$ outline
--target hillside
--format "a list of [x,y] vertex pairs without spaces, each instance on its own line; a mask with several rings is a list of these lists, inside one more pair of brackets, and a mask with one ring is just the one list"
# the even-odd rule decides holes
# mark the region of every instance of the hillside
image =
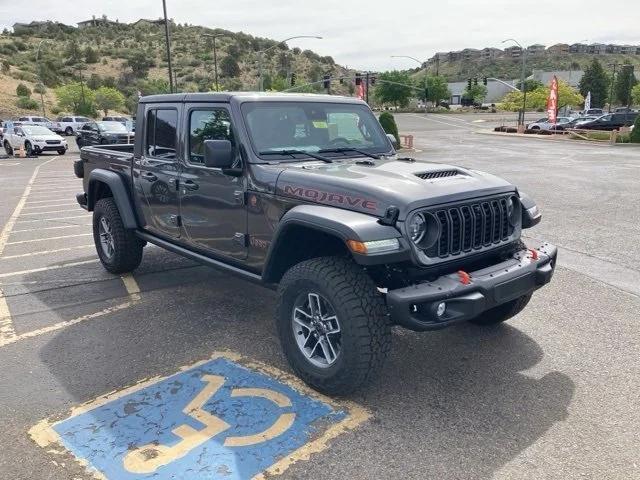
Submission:
[[[86,85],[95,88],[103,85],[115,87],[125,95],[128,110],[134,108],[138,93],[150,94],[168,91],[168,76],[164,30],[163,26],[151,24],[128,25],[122,24],[77,29],[51,23],[37,32],[2,33],[0,40],[0,118],[10,117],[22,111],[15,106],[17,98],[15,88],[20,81],[33,90],[38,81],[39,67],[46,90],[47,114],[56,113],[54,88],[67,83],[78,81],[81,75]],[[295,72],[297,85],[320,80],[325,73],[344,75],[347,71],[330,57],[322,57],[310,50],[291,49],[272,40],[254,37],[244,33],[180,24],[172,26],[172,61],[178,91],[206,91],[214,89],[213,54],[211,39],[203,34],[226,34],[216,39],[220,89],[228,90],[255,90],[257,85],[257,51],[276,46],[264,55],[263,66],[265,89],[288,89],[288,75]],[[353,87],[335,83],[334,92],[348,94]],[[43,39],[39,65],[36,63],[36,50]],[[321,85],[307,90],[321,91]],[[40,101],[39,94],[33,94],[32,99]]]
[[[496,58],[494,59],[478,59],[449,61],[441,59],[439,63],[439,74],[444,76],[450,81],[465,81],[471,77],[493,77],[503,79],[518,79],[521,75],[521,58]],[[613,54],[601,55],[576,53],[558,54],[548,54],[527,57],[527,76],[531,75],[533,70],[553,71],[564,70],[583,70],[596,58],[602,63],[605,69],[609,69],[608,64],[628,62],[636,66],[636,72],[640,72],[640,55],[629,55]],[[429,72],[435,72],[435,62],[431,62],[428,67]]]

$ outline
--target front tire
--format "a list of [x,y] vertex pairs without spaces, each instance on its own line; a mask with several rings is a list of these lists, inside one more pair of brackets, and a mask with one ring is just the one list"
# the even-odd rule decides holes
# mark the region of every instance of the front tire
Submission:
[[5,151],[7,155],[12,156],[14,155],[14,153],[13,149],[7,140],[6,142],[5,140],[4,145]]
[[65,155],[66,153],[66,149],[58,149],[57,151],[59,155]]
[[64,132],[66,136],[70,136],[74,134],[74,132],[72,128],[71,127],[67,127]]
[[125,228],[114,200],[110,197],[101,199],[95,204],[93,215],[93,231],[94,241],[99,258],[105,269],[111,273],[118,274],[130,272],[136,269],[141,264],[144,242],[135,236],[133,231]]
[[532,297],[532,293],[529,293],[509,302],[497,306],[489,310],[470,320],[471,323],[482,326],[489,326],[498,324],[506,321],[518,314],[526,307]]
[[322,257],[299,263],[286,272],[280,283],[276,321],[281,344],[286,357],[291,367],[302,380],[319,391],[331,395],[343,395],[360,388],[380,370],[390,349],[391,341],[390,326],[384,301],[370,277],[359,267],[348,259],[336,257]]
[[27,157],[29,157],[33,155],[34,151],[32,144],[28,141],[26,141],[24,145],[25,150]]

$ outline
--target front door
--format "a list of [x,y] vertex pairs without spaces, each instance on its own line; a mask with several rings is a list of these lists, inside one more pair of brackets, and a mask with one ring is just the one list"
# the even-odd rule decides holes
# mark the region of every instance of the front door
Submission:
[[134,181],[144,222],[144,228],[164,236],[179,237],[180,233],[178,213],[178,198],[177,185],[178,177],[177,138],[178,110],[174,108],[158,108],[150,107],[146,114],[146,124],[144,130],[144,146],[141,158],[134,158]]
[[238,167],[242,164],[237,141],[234,135],[228,104],[212,105],[192,104],[185,106],[183,117],[184,129],[186,133],[184,163],[180,177],[180,212],[184,233],[191,243],[197,246],[218,254],[240,259],[246,258],[248,250],[245,244],[247,229],[247,213],[244,205],[245,177],[226,176],[219,168],[209,168],[204,166],[204,140],[231,140]]

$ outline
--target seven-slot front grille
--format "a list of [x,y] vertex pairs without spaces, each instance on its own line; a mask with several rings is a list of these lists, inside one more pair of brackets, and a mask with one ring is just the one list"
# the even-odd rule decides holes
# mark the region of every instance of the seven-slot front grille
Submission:
[[444,258],[498,244],[507,241],[514,232],[514,227],[509,223],[507,208],[508,197],[503,197],[466,204],[450,206],[430,211],[440,226],[440,235],[435,244],[425,251],[427,256]]

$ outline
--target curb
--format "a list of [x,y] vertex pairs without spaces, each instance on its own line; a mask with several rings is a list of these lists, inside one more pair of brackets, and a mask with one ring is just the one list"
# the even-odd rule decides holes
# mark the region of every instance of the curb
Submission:
[[607,147],[617,147],[622,146],[640,148],[640,144],[626,143],[617,143],[613,144],[607,141],[596,141],[574,140],[556,138],[554,135],[545,135],[523,134],[514,133],[498,132],[483,130],[476,130],[473,132],[479,134],[515,138],[521,138],[552,142],[589,145]]

